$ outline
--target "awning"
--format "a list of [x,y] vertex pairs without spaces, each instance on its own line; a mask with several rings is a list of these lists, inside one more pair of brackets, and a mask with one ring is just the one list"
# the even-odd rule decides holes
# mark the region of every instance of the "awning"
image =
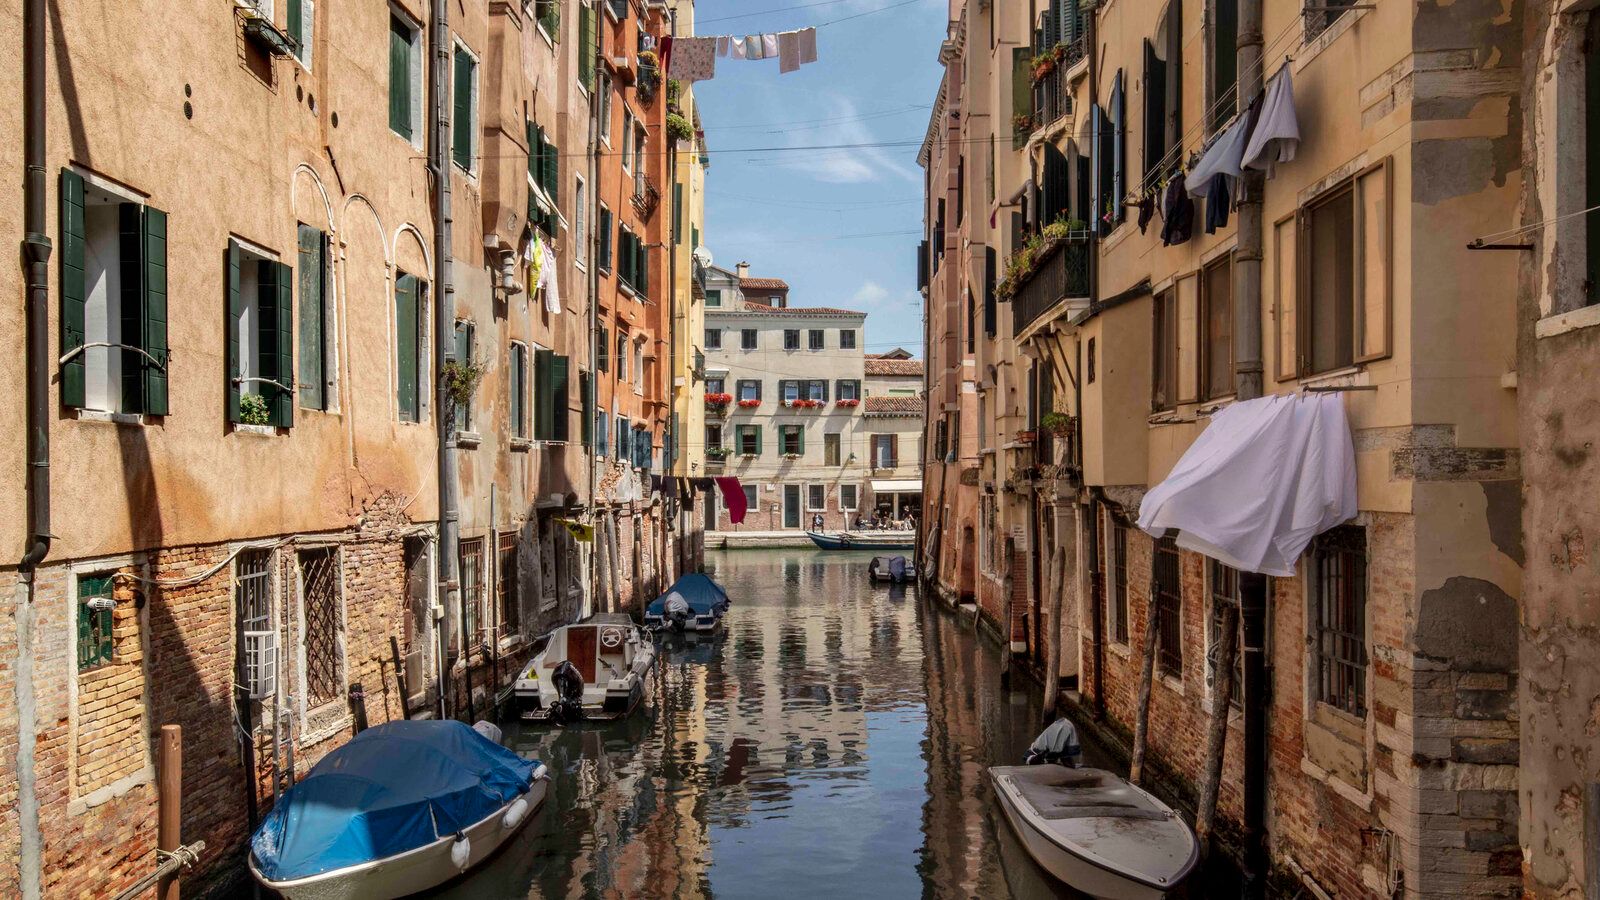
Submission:
[[1353,517],[1357,513],[1354,449],[1342,399],[1337,393],[1267,397],[1235,403],[1219,411],[1162,483],[1150,490],[1141,503],[1138,527],[1156,537],[1178,528],[1177,544],[1241,570],[1279,576],[1293,576],[1295,563],[1314,536]]
[[922,489],[922,482],[918,479],[905,479],[901,480],[875,480],[870,483],[874,494],[891,493],[920,493]]

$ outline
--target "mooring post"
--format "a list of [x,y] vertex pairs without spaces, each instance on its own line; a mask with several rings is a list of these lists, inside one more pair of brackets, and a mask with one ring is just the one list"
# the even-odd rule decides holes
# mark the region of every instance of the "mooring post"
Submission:
[[[158,823],[157,846],[159,852],[172,853],[181,847],[182,753],[182,730],[180,724],[161,725],[158,755]],[[163,876],[157,886],[157,900],[179,900],[180,886],[177,870]]]

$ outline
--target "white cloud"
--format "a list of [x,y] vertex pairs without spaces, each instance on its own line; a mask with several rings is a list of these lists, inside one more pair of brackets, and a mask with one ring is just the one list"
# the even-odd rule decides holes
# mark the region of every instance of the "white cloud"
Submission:
[[874,281],[867,281],[857,290],[852,298],[852,302],[861,305],[875,305],[882,302],[889,296],[889,291]]
[[[804,151],[782,154],[780,164],[824,182],[854,184],[879,181],[887,177],[895,177],[911,183],[920,183],[920,174],[881,147],[863,146],[847,146],[841,149]],[[814,108],[824,110],[819,115],[843,120],[820,127],[803,129],[789,134],[788,145],[797,147],[871,144],[881,141],[865,121],[851,119],[859,115],[858,108],[850,98],[837,94],[818,95]]]

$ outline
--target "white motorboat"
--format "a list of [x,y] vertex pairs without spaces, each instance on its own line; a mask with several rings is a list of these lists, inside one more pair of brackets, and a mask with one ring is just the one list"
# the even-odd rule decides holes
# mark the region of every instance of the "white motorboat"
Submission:
[[916,581],[916,570],[913,562],[903,556],[877,556],[870,561],[868,567],[869,579],[874,582],[888,582],[902,584]]
[[1169,807],[1145,791],[1109,771],[1049,765],[994,767],[988,769],[1005,815],[1034,861],[1061,881],[1094,897],[1118,900],[1158,900],[1176,887],[1198,862],[1198,844],[1192,829]]
[[383,900],[402,897],[445,883],[486,860],[539,810],[548,790],[546,766],[522,758],[495,743],[496,728],[483,722],[474,728],[449,721],[393,721],[367,730],[320,760],[301,781],[283,795],[252,838],[248,866],[256,880],[289,900]]
[[652,695],[654,681],[650,676],[656,660],[656,650],[647,633],[624,614],[600,613],[582,622],[555,629],[545,646],[521,672],[513,689],[520,715],[525,720],[565,724],[581,720],[606,721],[627,717]]

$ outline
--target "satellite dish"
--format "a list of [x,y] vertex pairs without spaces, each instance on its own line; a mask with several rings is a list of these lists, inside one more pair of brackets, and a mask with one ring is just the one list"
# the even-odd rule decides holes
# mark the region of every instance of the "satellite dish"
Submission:
[[693,252],[693,259],[703,267],[707,268],[711,267],[713,260],[712,254],[706,246],[699,246]]

